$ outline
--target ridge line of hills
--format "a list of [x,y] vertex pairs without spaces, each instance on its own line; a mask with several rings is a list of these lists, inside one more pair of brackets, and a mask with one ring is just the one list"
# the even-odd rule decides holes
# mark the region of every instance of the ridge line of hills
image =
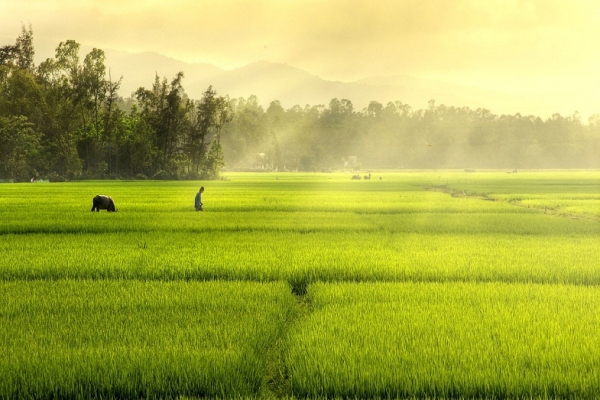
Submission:
[[[151,88],[156,75],[169,81],[180,71],[184,72],[183,87],[190,98],[199,99],[210,84],[221,95],[229,95],[231,99],[256,95],[260,104],[266,108],[271,101],[278,100],[285,109],[298,105],[328,105],[333,98],[349,99],[357,112],[367,107],[370,101],[376,101],[384,105],[391,101],[399,101],[416,109],[428,108],[428,102],[433,99],[437,105],[489,109],[494,115],[511,114],[534,115],[546,119],[561,108],[556,106],[558,99],[547,98],[544,104],[538,99],[439,81],[426,80],[403,74],[391,76],[377,76],[349,82],[327,80],[291,65],[265,61],[257,61],[229,71],[208,63],[188,63],[154,52],[133,53],[110,49],[102,49],[106,56],[105,64],[113,80],[123,78],[119,93],[123,98],[131,97],[133,92],[140,87]],[[49,40],[33,38],[37,64],[53,56],[58,43]],[[80,54],[82,60],[93,48],[89,46],[81,45]],[[15,43],[14,39],[0,38],[0,45]],[[562,115],[573,115],[574,109]]]

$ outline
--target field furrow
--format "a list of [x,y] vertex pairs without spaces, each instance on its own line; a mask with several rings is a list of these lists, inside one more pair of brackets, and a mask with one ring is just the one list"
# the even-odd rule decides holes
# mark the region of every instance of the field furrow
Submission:
[[[0,399],[29,398],[383,398],[596,399],[600,389],[600,173],[588,171],[522,172],[516,173],[439,171],[433,172],[380,172],[373,181],[350,181],[350,174],[230,173],[226,180],[205,182],[103,181],[0,185]],[[95,194],[112,195],[118,212],[90,212]],[[194,211],[193,194],[203,185],[204,212]]]

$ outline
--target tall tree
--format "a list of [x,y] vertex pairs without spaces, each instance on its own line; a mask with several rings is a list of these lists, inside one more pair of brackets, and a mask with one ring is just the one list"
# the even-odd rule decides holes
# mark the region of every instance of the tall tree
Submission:
[[34,130],[33,124],[29,122],[25,116],[12,116],[8,117],[0,117],[0,154],[0,177],[14,179],[23,181],[28,180],[32,177],[37,177],[38,173],[36,168],[39,164],[40,140],[40,134]]
[[157,168],[165,177],[172,178],[176,177],[180,168],[179,164],[180,148],[187,132],[190,128],[189,119],[189,112],[192,106],[191,102],[184,95],[182,80],[184,76],[183,72],[179,72],[169,84],[165,77],[161,82],[157,74],[151,91],[139,87],[135,95],[141,107],[141,115],[156,134],[156,146],[159,150],[160,157],[158,158]]
[[34,55],[35,53],[33,43],[33,34],[31,24],[27,30],[23,24],[21,35],[17,38],[16,43],[17,54],[16,61],[16,65],[20,68],[28,71],[33,74],[35,68],[34,61]]
[[235,164],[243,163],[246,166],[251,165],[251,161],[257,153],[263,152],[265,146],[268,146],[269,135],[266,126],[266,122],[265,113],[256,96],[252,95],[248,99],[240,98],[234,99],[229,102],[235,116],[230,123],[223,129],[222,136],[224,147],[228,149],[227,153],[224,158],[228,163]]
[[109,71],[109,76],[107,81],[105,81],[106,93],[104,97],[102,122],[104,135],[108,141],[108,170],[109,174],[114,173],[119,174],[119,150],[122,146],[124,142],[125,130],[124,120],[125,116],[125,112],[118,107],[118,103],[120,99],[118,93],[122,80],[122,76],[118,81],[113,82]]
[[197,174],[205,178],[215,178],[224,164],[221,142],[221,136],[222,128],[233,119],[233,112],[231,104],[226,97],[218,96],[216,91],[210,85],[201,98],[196,104],[196,114],[194,123],[189,133],[187,143],[187,149],[192,165],[192,171]]

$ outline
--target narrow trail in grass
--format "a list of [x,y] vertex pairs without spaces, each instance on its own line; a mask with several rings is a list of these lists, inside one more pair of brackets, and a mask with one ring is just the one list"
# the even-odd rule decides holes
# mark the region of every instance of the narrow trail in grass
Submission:
[[267,375],[264,380],[262,387],[258,394],[257,398],[264,399],[292,398],[292,396],[288,373],[285,361],[285,353],[287,346],[289,336],[295,329],[311,312],[311,306],[310,301],[306,293],[306,285],[304,285],[300,291],[293,285],[292,292],[296,300],[296,310],[292,317],[285,325],[281,332],[267,352]]
[[564,211],[560,211],[555,208],[549,206],[537,205],[532,205],[524,204],[520,201],[504,201],[504,202],[512,205],[518,207],[526,208],[536,210],[544,214],[549,215],[576,220],[589,220],[593,221],[600,222],[600,216],[596,216],[591,214],[583,214],[569,213]]
[[455,197],[472,199],[476,199],[501,203],[509,204],[516,207],[520,207],[535,210],[541,213],[548,215],[577,220],[581,219],[584,220],[590,220],[600,222],[600,217],[588,214],[578,214],[561,211],[557,211],[557,210],[548,206],[538,205],[539,206],[523,204],[521,201],[511,201],[490,197],[484,194],[470,193],[466,190],[450,188],[444,185],[440,186],[427,186],[423,187],[428,191],[431,191],[445,193]]

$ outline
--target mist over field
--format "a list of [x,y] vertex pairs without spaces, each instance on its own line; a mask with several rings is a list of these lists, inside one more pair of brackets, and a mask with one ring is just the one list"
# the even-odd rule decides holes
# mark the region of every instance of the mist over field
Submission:
[[596,0],[382,0],[375,2],[348,0],[136,0],[0,0],[0,399],[122,398],[375,399],[597,399],[600,391],[600,94],[600,3]]
[[[33,30],[24,26],[14,45],[0,47],[0,140],[5,151],[0,156],[0,179],[28,181],[32,179],[61,180],[100,178],[175,179],[217,179],[222,170],[315,171],[394,169],[505,169],[510,172],[526,169],[587,169],[600,167],[600,115],[591,115],[586,122],[579,113],[564,116],[557,112],[546,118],[531,114],[497,114],[487,108],[440,104],[433,97],[421,108],[399,100],[384,102],[365,99],[370,95],[389,96],[393,85],[381,85],[382,78],[351,84],[328,82],[288,66],[262,62],[228,72],[207,66],[196,66],[192,71],[210,71],[204,81],[192,79],[192,90],[186,90],[186,73],[180,70],[171,76],[150,75],[148,70],[159,57],[147,53],[145,62],[148,85],[140,86],[129,96],[120,95],[125,78],[113,76],[104,51],[96,48],[82,55],[81,45],[73,40],[60,42],[53,57],[36,64]],[[225,86],[228,81],[231,91],[241,90],[250,93],[262,86],[268,95],[297,100],[342,95],[361,97],[362,108],[346,97],[333,97],[325,103],[284,106],[277,97],[264,106],[258,96],[236,97],[218,91],[211,84]],[[396,82],[415,82],[432,90],[416,89],[405,97],[434,95],[437,87],[452,91],[454,86],[429,84],[396,76]],[[466,95],[476,95],[483,104],[488,95],[483,92],[458,90]],[[133,66],[141,64],[139,55]],[[173,61],[171,68],[181,65]]]
[[[482,88],[472,85],[448,82],[438,79],[417,77],[401,70],[391,75],[378,74],[354,80],[342,80],[322,78],[310,70],[302,69],[290,64],[257,59],[252,62],[232,68],[225,68],[209,63],[191,63],[155,52],[132,52],[105,48],[106,64],[113,78],[124,77],[119,91],[123,97],[130,97],[140,87],[148,86],[156,75],[170,77],[183,70],[185,74],[185,91],[189,97],[198,99],[210,84],[219,92],[233,98],[256,96],[261,106],[267,108],[272,100],[278,100],[286,109],[298,105],[327,105],[332,98],[350,99],[358,111],[366,108],[371,100],[383,103],[399,101],[410,104],[414,108],[424,108],[430,100],[435,99],[437,103],[451,106],[489,109],[496,114],[513,114],[536,115],[545,119],[555,113],[560,113],[570,117],[577,110],[584,121],[598,110],[592,105],[583,107],[580,103],[565,99],[560,95],[537,97],[532,93],[527,94],[497,89]],[[55,50],[59,42],[51,40],[35,38],[35,62],[39,63],[55,56]],[[94,47],[82,43],[80,52],[87,55]],[[0,43],[12,44],[14,38],[0,38]]]
[[600,45],[596,29],[600,8],[594,1],[524,0],[512,2],[433,1],[425,3],[385,0],[376,4],[342,1],[278,2],[263,0],[251,4],[237,0],[218,2],[179,0],[168,6],[148,1],[138,1],[134,12],[129,4],[60,1],[47,5],[43,12],[27,2],[0,5],[0,128],[3,151],[0,161],[0,179],[28,180],[32,178],[57,180],[95,178],[215,179],[221,171],[263,170],[306,171],[409,169],[582,169],[600,168],[600,97],[598,76]]

